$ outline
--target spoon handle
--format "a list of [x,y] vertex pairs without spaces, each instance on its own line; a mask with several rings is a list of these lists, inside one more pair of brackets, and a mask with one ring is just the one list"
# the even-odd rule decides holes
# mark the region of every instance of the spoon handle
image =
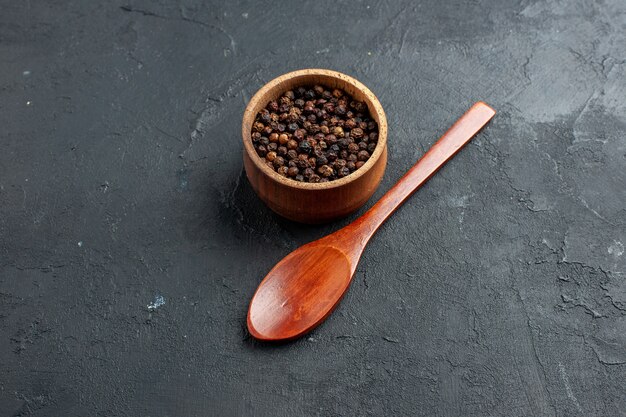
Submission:
[[362,216],[346,227],[351,235],[358,239],[350,239],[360,241],[363,247],[380,226],[403,202],[435,173],[465,145],[469,142],[472,138],[496,113],[494,109],[482,102],[477,102],[459,119],[383,197]]

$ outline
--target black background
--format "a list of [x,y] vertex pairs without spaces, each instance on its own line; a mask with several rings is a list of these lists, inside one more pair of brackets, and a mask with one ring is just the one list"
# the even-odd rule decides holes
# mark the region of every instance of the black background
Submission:
[[[0,17],[0,416],[335,416],[362,415],[457,416],[626,416],[626,4],[623,0],[590,1],[274,2],[111,2],[3,0]],[[261,85],[284,72],[309,67],[333,68],[358,78],[379,97],[389,120],[389,163],[383,182],[369,205],[383,194],[475,100],[485,100],[500,112],[488,127],[384,225],[366,251],[347,295],[329,320],[301,341],[270,347],[251,340],[245,328],[246,306],[258,283],[272,265],[296,247],[336,229],[357,216],[322,227],[296,225],[274,215],[254,195],[242,171],[240,126],[244,105]],[[147,308],[162,296],[165,305]]]

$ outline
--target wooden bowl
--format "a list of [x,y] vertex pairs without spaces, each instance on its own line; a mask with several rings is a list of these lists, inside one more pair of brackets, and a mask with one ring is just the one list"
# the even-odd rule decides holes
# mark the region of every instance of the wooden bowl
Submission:
[[[324,223],[343,217],[357,210],[370,198],[380,183],[386,167],[387,157],[387,121],[382,107],[375,95],[365,86],[354,78],[338,72],[321,69],[305,69],[285,74],[274,79],[261,88],[250,101],[245,110],[242,125],[244,167],[248,178],[257,195],[275,212],[288,219],[304,223]],[[346,177],[325,183],[306,183],[283,177],[267,166],[262,158],[257,155],[251,140],[252,125],[258,112],[270,101],[278,98],[286,91],[291,90],[303,85],[320,84],[329,88],[340,88],[356,99],[366,103],[372,117],[378,123],[379,135],[377,146],[370,157],[363,166]]]

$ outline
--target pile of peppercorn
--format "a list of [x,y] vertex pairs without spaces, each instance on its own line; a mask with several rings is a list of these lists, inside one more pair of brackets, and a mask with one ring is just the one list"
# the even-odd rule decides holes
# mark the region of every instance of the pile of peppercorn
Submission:
[[366,104],[355,100],[343,90],[336,89],[331,90],[317,85],[312,87],[300,87],[292,91],[287,91],[277,100],[271,101],[257,115],[252,127],[251,138],[257,153],[267,164],[279,174],[297,181],[314,183],[332,181],[346,176],[363,166],[375,149],[378,139],[378,125],[371,117]]

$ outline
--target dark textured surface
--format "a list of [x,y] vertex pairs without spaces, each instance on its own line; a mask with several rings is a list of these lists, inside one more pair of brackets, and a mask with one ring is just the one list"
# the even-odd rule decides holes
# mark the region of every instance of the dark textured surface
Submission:
[[[154,2],[2,1],[0,22],[0,415],[32,416],[343,416],[347,415],[476,416],[626,416],[626,3],[622,0],[589,1],[311,2],[301,5],[284,2],[210,4],[202,1]],[[245,102],[265,82],[291,69],[327,67],[356,76],[379,96],[390,123],[388,170],[375,200],[478,98],[500,110],[490,126],[389,220],[367,248],[351,288],[333,316],[309,336],[288,345],[266,346],[249,339],[244,324],[247,304],[260,279],[274,263],[294,248],[350,221],[310,228],[279,219],[259,202],[242,174],[240,123]]]

